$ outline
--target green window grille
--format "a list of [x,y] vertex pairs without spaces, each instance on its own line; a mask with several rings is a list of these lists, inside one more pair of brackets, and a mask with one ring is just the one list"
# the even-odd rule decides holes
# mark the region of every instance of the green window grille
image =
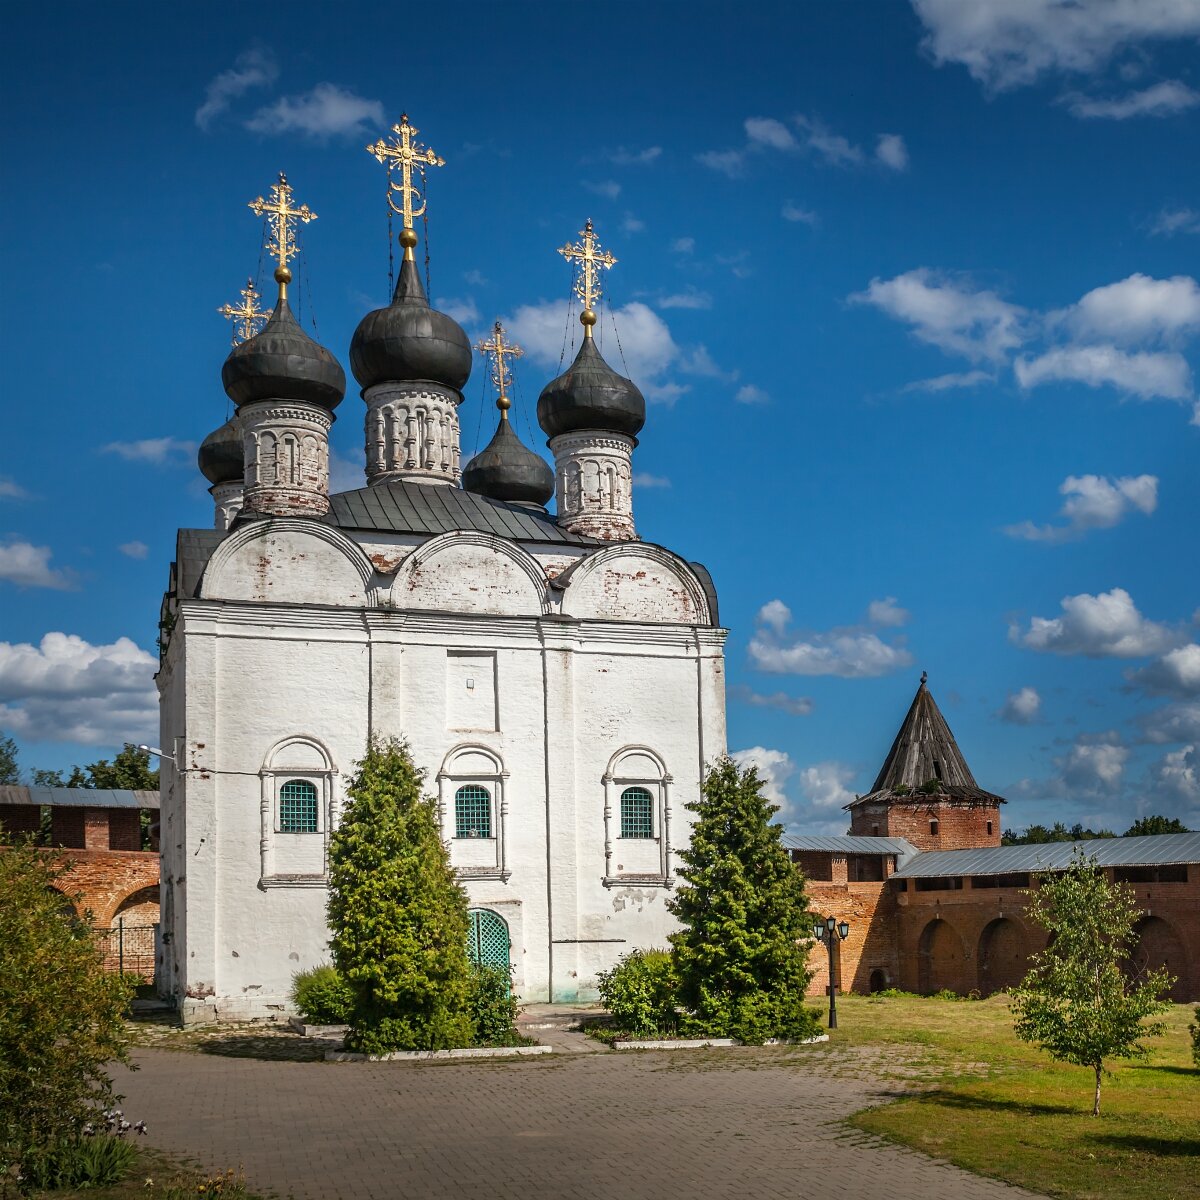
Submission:
[[469,838],[488,838],[492,837],[491,826],[491,797],[489,791],[483,786],[472,784],[460,787],[455,794],[455,837],[460,839]]
[[622,792],[620,802],[621,838],[649,839],[654,837],[654,821],[653,817],[654,801],[651,793],[646,787],[628,787]]
[[472,960],[481,966],[494,966],[508,969],[510,965],[510,940],[508,926],[500,916],[489,910],[469,910],[468,952]]
[[316,787],[310,782],[299,780],[290,780],[283,785],[280,792],[279,811],[279,821],[280,831],[286,833],[318,833],[318,799]]

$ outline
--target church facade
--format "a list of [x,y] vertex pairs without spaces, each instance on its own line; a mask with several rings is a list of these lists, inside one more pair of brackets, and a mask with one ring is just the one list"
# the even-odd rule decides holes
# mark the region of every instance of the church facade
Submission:
[[[596,975],[633,947],[663,945],[675,923],[666,908],[706,764],[725,752],[723,643],[715,591],[705,568],[638,536],[634,522],[631,458],[646,412],[640,390],[605,364],[591,336],[600,257],[590,222],[579,245],[583,338],[574,364],[542,391],[537,410],[555,467],[521,444],[507,419],[511,348],[498,327],[488,350],[499,395],[496,436],[469,464],[460,464],[459,410],[473,355],[463,330],[428,304],[416,267],[411,218],[399,236],[405,254],[392,303],[364,317],[350,346],[350,364],[363,393],[367,487],[330,496],[327,437],[346,384],[340,364],[300,329],[288,306],[291,192],[283,177],[263,207],[272,223],[280,297],[265,327],[233,348],[221,374],[237,414],[202,445],[199,458],[215,501],[213,530],[181,530],[163,607],[160,686],[162,749],[162,980],[187,1021],[264,1016],[284,1010],[294,973],[329,960],[325,914],[329,843],[346,799],[346,784],[371,737],[405,739],[426,776],[450,854],[470,901],[474,952],[486,961],[509,963],[521,999],[567,1001],[594,996]],[[395,127],[406,146],[415,130]]]

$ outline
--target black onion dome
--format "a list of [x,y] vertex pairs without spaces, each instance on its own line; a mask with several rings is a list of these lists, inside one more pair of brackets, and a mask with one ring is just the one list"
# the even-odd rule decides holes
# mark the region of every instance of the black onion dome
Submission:
[[363,390],[383,382],[430,382],[461,391],[470,374],[472,363],[471,347],[465,332],[452,318],[430,307],[420,280],[415,261],[406,258],[402,263],[399,279],[390,306],[367,313],[358,326],[351,341],[350,363],[353,374]]
[[244,477],[244,456],[242,432],[236,415],[204,439],[198,450],[198,465],[201,472],[212,485],[241,481]]
[[585,337],[575,360],[566,372],[546,385],[538,400],[537,413],[539,423],[548,437],[578,430],[603,430],[635,436],[645,423],[645,399],[633,382],[614,371],[601,356],[593,338]]
[[466,491],[496,500],[521,503],[533,503],[544,507],[554,493],[554,475],[548,464],[537,454],[523,445],[506,419],[501,419],[495,434],[488,446],[469,462],[463,472],[463,486]]
[[240,407],[261,400],[287,400],[313,404],[331,411],[342,401],[346,384],[344,371],[331,352],[306,335],[293,315],[286,300],[281,298],[264,328],[255,336],[234,347],[222,367],[222,381],[227,394]]

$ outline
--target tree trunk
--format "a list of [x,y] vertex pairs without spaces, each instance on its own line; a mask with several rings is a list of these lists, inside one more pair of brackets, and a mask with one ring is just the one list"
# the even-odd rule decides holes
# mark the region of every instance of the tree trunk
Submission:
[[1092,1117],[1099,1117],[1101,1109],[1101,1092],[1102,1064],[1098,1062],[1094,1066],[1095,1074],[1095,1081],[1094,1104],[1092,1112]]

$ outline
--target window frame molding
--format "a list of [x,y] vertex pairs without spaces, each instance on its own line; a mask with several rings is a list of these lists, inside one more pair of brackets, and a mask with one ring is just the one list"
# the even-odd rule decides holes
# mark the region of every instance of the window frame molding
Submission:
[[[482,743],[464,742],[457,744],[447,752],[436,775],[438,794],[438,822],[443,841],[452,852],[455,843],[474,844],[491,840],[495,846],[495,859],[492,865],[454,868],[460,880],[496,880],[507,883],[512,873],[507,864],[506,829],[508,811],[507,784],[509,775],[498,752]],[[456,837],[455,795],[460,787],[473,784],[483,786],[491,796],[491,819],[492,837],[488,839],[461,839]],[[492,769],[486,772],[454,771],[456,760],[471,754],[482,756],[491,763]]]
[[[674,780],[661,756],[648,746],[633,744],[622,747],[612,755],[602,780],[604,791],[603,811],[605,868],[602,883],[607,888],[631,886],[673,888],[675,883],[671,837],[671,799]],[[647,789],[653,800],[652,817],[656,836],[650,839],[620,839],[620,796],[627,787],[636,787]],[[614,874],[614,842],[618,840],[643,843],[657,840],[659,849],[659,871],[653,875]],[[657,768],[658,778],[622,773],[621,768],[626,759],[635,756],[647,757]]]
[[[336,781],[339,773],[328,750],[318,738],[304,734],[289,736],[276,743],[267,753],[260,771],[260,877],[258,886],[262,890],[275,887],[326,887],[328,883],[328,860],[330,836],[340,817],[340,802]],[[317,831],[304,833],[285,831],[280,828],[281,788],[290,781],[310,782],[317,790]],[[310,838],[321,837],[321,871],[316,873],[280,874],[275,871],[276,838]],[[296,747],[303,747],[319,756],[324,766],[289,766],[289,751]]]

